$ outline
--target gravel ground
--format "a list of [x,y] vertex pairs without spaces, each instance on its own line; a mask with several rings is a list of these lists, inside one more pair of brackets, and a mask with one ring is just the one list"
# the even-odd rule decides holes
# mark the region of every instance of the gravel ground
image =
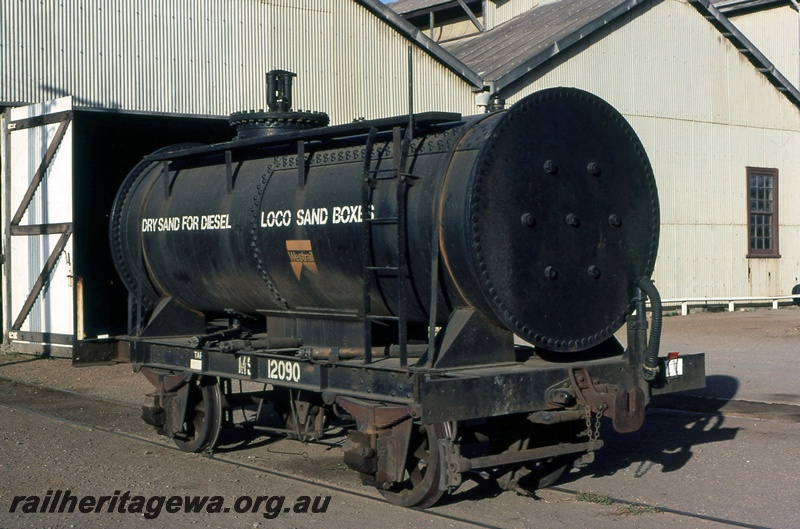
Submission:
[[24,382],[50,386],[82,394],[114,400],[136,405],[153,404],[145,395],[153,391],[153,386],[141,375],[133,372],[130,364],[73,368],[70,359],[56,358],[43,358],[13,353],[0,354],[0,376]]
[[[120,405],[101,413],[86,403],[59,402],[49,397],[43,401],[77,420],[88,417],[83,428],[25,412],[0,408],[0,475],[11,477],[0,481],[0,528],[33,527],[126,527],[147,525],[141,517],[126,515],[79,516],[63,519],[10,515],[7,502],[16,494],[43,494],[50,488],[71,488],[84,494],[109,494],[120,488],[146,494],[222,494],[231,502],[234,494],[332,494],[335,507],[324,517],[288,517],[267,521],[260,516],[161,516],[152,527],[172,527],[188,525],[238,527],[350,527],[382,520],[383,524],[404,527],[441,526],[442,519],[434,520],[417,511],[396,508],[366,499],[378,493],[359,484],[356,475],[343,467],[340,448],[263,440],[219,453],[218,458],[270,468],[323,486],[305,485],[259,470],[229,470],[216,461],[178,452],[139,421],[137,410]],[[643,527],[800,527],[795,503],[797,479],[785,456],[797,452],[798,420],[771,421],[740,416],[651,410],[642,431],[624,436],[603,434],[608,442],[593,465],[566,476],[560,487],[676,509],[639,512],[619,503],[608,506],[574,501],[574,496],[553,489],[540,492],[541,501],[466,487],[430,512],[461,518],[444,522],[453,527],[463,526],[464,517],[487,526],[616,529]],[[711,313],[665,318],[663,351],[706,352],[711,397],[797,404],[797,385],[793,376],[800,325],[798,309],[728,313]],[[109,399],[135,406],[149,404],[150,384],[126,364],[73,369],[69,360],[0,353],[0,377],[61,388],[84,395]],[[18,405],[36,400],[21,394]],[[109,432],[121,432],[135,437],[117,437]],[[340,491],[326,492],[331,484]],[[33,388],[32,395],[46,390]]]

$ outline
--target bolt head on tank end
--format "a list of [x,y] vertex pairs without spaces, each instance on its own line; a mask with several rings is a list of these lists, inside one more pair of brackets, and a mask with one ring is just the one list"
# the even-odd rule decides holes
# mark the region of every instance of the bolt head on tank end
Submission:
[[659,206],[655,179],[647,155],[633,129],[620,114],[601,98],[577,89],[557,88],[541,91],[519,101],[507,111],[497,115],[492,133],[482,146],[470,179],[467,215],[473,276],[480,280],[484,303],[499,322],[537,347],[564,352],[582,350],[602,343],[621,327],[632,310],[638,278],[651,275],[657,251],[659,231]]

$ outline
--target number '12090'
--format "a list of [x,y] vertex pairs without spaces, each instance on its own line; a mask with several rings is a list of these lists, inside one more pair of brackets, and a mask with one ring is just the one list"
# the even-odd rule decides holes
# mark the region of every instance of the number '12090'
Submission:
[[301,371],[299,363],[285,360],[268,359],[267,364],[267,378],[294,382],[299,382]]

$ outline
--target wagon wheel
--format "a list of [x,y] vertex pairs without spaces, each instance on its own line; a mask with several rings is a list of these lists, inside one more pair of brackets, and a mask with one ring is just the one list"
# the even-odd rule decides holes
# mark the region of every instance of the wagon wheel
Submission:
[[222,418],[221,393],[215,378],[194,378],[190,383],[184,426],[184,436],[173,438],[179,449],[185,452],[199,452],[213,449],[221,429]]
[[404,474],[402,481],[395,483],[388,489],[379,489],[382,495],[391,503],[406,507],[415,506],[421,508],[430,507],[438,501],[445,491],[440,486],[440,478],[443,470],[438,448],[438,440],[445,437],[444,428],[441,423],[427,425],[415,424],[411,436]]

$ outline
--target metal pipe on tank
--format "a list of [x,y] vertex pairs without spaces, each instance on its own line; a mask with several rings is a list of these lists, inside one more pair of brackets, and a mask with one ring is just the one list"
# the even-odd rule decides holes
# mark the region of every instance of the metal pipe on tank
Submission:
[[293,80],[296,74],[283,70],[272,70],[266,74],[267,86],[267,97],[268,107],[271,111],[278,112],[285,112],[290,110],[292,102],[292,88]]

